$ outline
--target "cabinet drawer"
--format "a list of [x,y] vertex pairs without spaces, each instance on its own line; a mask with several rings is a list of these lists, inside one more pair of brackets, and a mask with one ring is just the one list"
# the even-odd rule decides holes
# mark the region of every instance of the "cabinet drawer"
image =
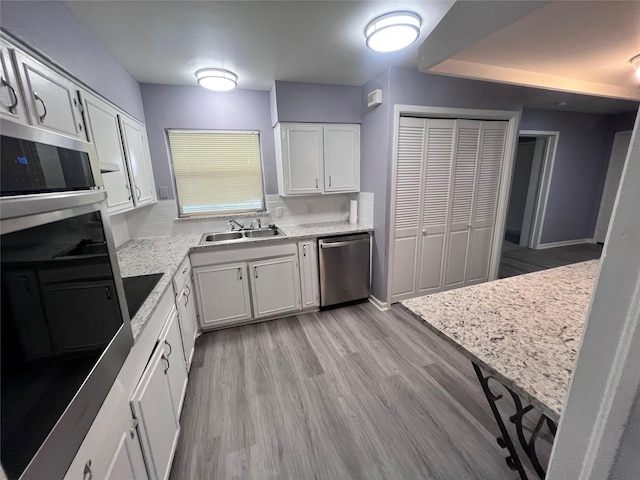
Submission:
[[237,248],[227,248],[212,250],[202,249],[191,254],[191,264],[193,267],[204,266],[233,262],[250,261],[257,259],[263,259],[296,254],[297,248],[295,243],[283,242],[283,243],[264,245],[260,246],[256,244],[241,246]]
[[179,295],[183,289],[188,279],[191,274],[191,265],[189,257],[187,255],[178,268],[173,278],[173,284],[176,295]]

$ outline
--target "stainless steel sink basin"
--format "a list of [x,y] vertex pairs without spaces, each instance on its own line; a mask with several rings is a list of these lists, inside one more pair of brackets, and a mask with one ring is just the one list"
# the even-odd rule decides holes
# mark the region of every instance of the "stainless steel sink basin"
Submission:
[[256,230],[243,231],[244,235],[248,238],[258,238],[276,236],[281,235],[282,237],[283,233],[278,229],[260,229]]
[[227,232],[204,234],[200,243],[202,244],[222,242],[233,241],[241,241],[250,239],[280,236],[287,236],[279,229],[265,228],[263,229],[259,229]]
[[233,240],[238,240],[243,238],[242,232],[225,232],[223,233],[207,234],[205,237],[204,242],[215,242]]

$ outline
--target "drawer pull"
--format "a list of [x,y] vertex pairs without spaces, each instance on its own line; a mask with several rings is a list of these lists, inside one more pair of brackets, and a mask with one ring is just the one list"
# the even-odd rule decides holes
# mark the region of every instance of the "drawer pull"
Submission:
[[45,117],[46,117],[48,112],[47,111],[46,105],[43,99],[38,95],[36,91],[33,91],[33,94],[36,101],[40,101],[45,112],[41,115],[39,117],[40,122],[44,122]]
[[15,113],[15,108],[18,104],[18,97],[15,90],[11,84],[6,80],[4,76],[0,77],[2,85],[2,86],[6,87],[10,90],[12,99],[12,103],[7,107],[10,113]]
[[243,279],[242,272],[242,268],[238,268],[238,281],[241,281]]
[[306,251],[307,245],[305,245],[307,244],[303,245],[303,256],[306,257]]
[[169,347],[169,351],[167,355],[167,361],[170,356],[172,352],[172,347],[170,343],[166,340],[164,340],[164,343]]
[[259,278],[258,273],[257,267],[254,267],[254,275],[257,280]]

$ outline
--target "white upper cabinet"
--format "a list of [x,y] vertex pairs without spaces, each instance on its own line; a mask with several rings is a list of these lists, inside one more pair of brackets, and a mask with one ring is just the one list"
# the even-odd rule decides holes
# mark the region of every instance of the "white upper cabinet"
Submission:
[[0,38],[0,115],[23,123],[28,123],[26,107],[24,103],[17,76],[13,66],[11,55],[12,45]]
[[130,177],[135,206],[141,206],[150,204],[156,201],[154,181],[149,152],[146,131],[144,125],[125,115],[120,115],[121,129],[125,151],[129,164],[131,177]]
[[359,191],[360,163],[360,126],[356,124],[318,124],[280,123],[274,128],[279,192],[280,196],[308,195],[313,194],[355,192]]
[[95,146],[100,167],[107,165],[110,170],[114,168],[117,170],[103,173],[102,177],[108,194],[108,203],[110,214],[131,210],[134,205],[132,191],[128,175],[118,120],[119,112],[105,101],[83,90],[81,94],[83,101],[85,118],[90,136],[89,140],[93,142]]
[[359,191],[360,151],[360,126],[349,124],[324,125],[324,186],[325,192],[354,192]]
[[28,109],[32,124],[47,129],[83,140],[87,139],[82,119],[75,85],[67,79],[44,65],[21,52],[16,50],[15,55],[20,76],[22,80]]

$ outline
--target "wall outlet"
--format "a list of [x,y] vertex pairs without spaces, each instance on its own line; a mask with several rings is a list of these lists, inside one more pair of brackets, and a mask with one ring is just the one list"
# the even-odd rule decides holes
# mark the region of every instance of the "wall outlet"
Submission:
[[283,216],[283,207],[276,207],[275,211],[276,215],[276,218],[282,218]]
[[161,186],[158,188],[159,194],[159,198],[162,199],[168,199],[169,197],[169,188],[165,186]]

